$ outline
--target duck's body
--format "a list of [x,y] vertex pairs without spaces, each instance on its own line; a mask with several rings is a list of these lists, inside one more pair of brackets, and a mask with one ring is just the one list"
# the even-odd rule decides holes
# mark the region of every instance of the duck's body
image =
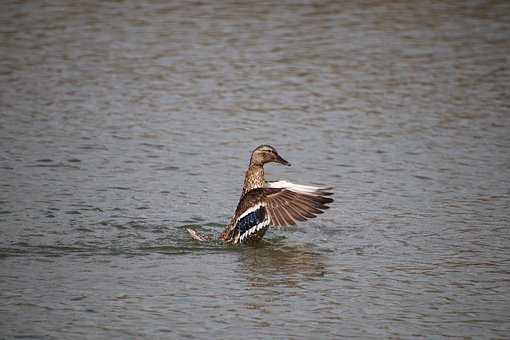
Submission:
[[[252,152],[250,164],[246,173],[241,197],[235,212],[219,239],[227,243],[252,243],[262,239],[270,225],[280,227],[294,224],[298,221],[302,221],[314,217],[330,207],[326,205],[334,200],[326,196],[332,195],[330,188],[299,185],[284,181],[268,183],[265,181],[263,164],[271,162],[275,162],[286,165],[291,165],[280,157],[274,148],[268,145],[261,145]],[[193,238],[202,241],[209,239],[193,230],[188,229]]]

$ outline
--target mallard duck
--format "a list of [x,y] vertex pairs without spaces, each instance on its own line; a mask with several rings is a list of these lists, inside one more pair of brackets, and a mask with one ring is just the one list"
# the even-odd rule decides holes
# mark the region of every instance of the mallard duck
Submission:
[[[278,154],[274,147],[267,145],[260,145],[252,152],[248,169],[246,172],[241,197],[234,214],[226,227],[219,237],[223,242],[233,244],[257,242],[262,239],[269,226],[281,227],[293,225],[298,221],[302,221],[314,217],[330,207],[326,206],[334,200],[328,196],[332,195],[331,187],[318,187],[295,184],[286,181],[266,182],[264,175],[264,164],[273,162],[289,166],[291,165]],[[212,239],[190,228],[186,228],[194,239],[201,241]]]

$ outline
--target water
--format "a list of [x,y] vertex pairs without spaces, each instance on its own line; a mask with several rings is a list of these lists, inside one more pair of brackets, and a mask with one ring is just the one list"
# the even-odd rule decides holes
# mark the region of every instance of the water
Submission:
[[[427,2],[363,1],[349,4],[294,2],[123,2],[3,1],[0,7],[0,173],[0,338],[313,338],[440,338],[444,337],[505,338],[510,330],[510,132],[510,39],[510,5],[507,1]],[[262,143],[272,144],[293,167],[267,166],[268,178],[335,186],[335,203],[322,217],[286,230],[272,230],[258,247],[228,247],[216,242],[202,244],[192,241],[183,228],[190,223],[206,233],[219,234],[236,206],[251,149]]]

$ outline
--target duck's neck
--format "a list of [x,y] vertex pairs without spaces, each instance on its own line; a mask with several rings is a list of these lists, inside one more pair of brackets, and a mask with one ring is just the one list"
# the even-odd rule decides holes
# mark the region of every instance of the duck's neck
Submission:
[[265,185],[264,170],[262,165],[250,164],[248,170],[246,171],[242,195],[253,189],[258,188],[264,187]]

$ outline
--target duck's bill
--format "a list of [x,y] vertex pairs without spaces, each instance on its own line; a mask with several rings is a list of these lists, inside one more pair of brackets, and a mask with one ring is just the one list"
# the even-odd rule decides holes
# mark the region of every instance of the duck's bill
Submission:
[[276,162],[277,162],[284,165],[289,166],[291,166],[291,164],[287,161],[278,155],[277,156]]

